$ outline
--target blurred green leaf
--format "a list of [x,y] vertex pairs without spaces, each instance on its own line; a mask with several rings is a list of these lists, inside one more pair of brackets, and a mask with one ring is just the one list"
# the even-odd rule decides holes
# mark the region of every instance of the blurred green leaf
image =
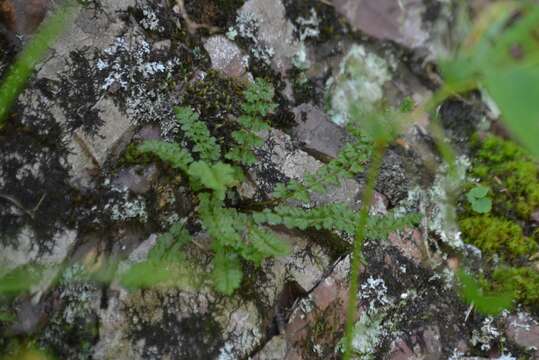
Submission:
[[34,68],[39,61],[44,57],[53,41],[61,34],[73,15],[79,7],[77,2],[71,0],[59,8],[54,15],[50,16],[41,26],[39,30],[25,48],[17,60],[11,67],[5,79],[0,86],[0,129],[4,126],[10,108],[32,74]]
[[12,322],[16,319],[14,315],[10,313],[2,311],[0,311],[0,321],[3,322]]
[[0,278],[0,294],[15,295],[28,291],[41,280],[43,273],[43,267],[32,265],[25,265],[17,268]]
[[477,87],[484,88],[500,108],[503,122],[514,136],[525,145],[532,154],[539,158],[539,103],[537,99],[539,95],[539,39],[538,35],[539,23],[539,6],[531,3],[502,2],[492,5],[477,22],[467,44],[456,57],[439,63],[447,88],[459,90]]
[[536,63],[535,68],[527,67],[515,67],[502,72],[494,72],[487,74],[484,84],[491,96],[502,111],[503,121],[510,131],[526,148],[530,150],[533,156],[539,159],[539,63]]
[[510,292],[490,293],[486,293],[481,287],[478,281],[473,278],[472,276],[461,270],[457,272],[457,276],[461,285],[460,292],[463,299],[468,303],[473,304],[476,309],[483,314],[488,315],[496,315],[506,309],[510,309],[512,305],[514,294]]

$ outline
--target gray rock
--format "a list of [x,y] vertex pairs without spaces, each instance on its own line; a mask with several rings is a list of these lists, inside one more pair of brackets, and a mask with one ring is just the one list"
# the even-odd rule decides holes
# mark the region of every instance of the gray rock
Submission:
[[13,335],[30,334],[36,331],[41,323],[46,319],[45,304],[44,302],[40,302],[35,305],[28,297],[16,306],[17,310],[17,319],[9,329],[8,332]]
[[536,223],[539,224],[539,210],[537,210],[533,212],[531,216],[531,220]]
[[244,55],[240,48],[235,43],[231,41],[223,35],[217,35],[209,38],[204,42],[204,46],[210,57],[213,69],[220,71],[228,77],[239,78],[243,77],[246,74],[248,66],[248,56]]
[[122,188],[126,188],[135,193],[139,194],[143,194],[147,192],[151,189],[152,183],[154,183],[158,176],[159,172],[156,165],[153,164],[145,167],[141,166],[135,166],[125,169],[120,170],[113,183],[116,187]]
[[167,39],[166,40],[162,40],[157,42],[152,45],[152,50],[158,52],[168,52],[170,49],[172,44],[171,40]]
[[253,357],[253,360],[281,360],[286,359],[287,351],[287,344],[286,339],[282,336],[273,336],[269,342],[265,344],[264,348]]
[[239,11],[240,16],[255,18],[259,26],[258,33],[258,37],[259,45],[269,48],[273,53],[271,63],[274,69],[285,76],[286,71],[292,67],[292,61],[294,57],[301,49],[300,44],[294,37],[294,25],[287,19],[285,8],[281,0],[248,0]]
[[148,125],[143,127],[134,135],[133,139],[142,141],[149,140],[160,140],[161,138],[161,132],[159,128],[159,127]]
[[395,41],[411,48],[415,48],[424,44],[428,38],[428,33],[422,27],[422,15],[424,8],[422,1],[402,1],[400,2],[392,0],[372,1],[366,1],[334,0],[336,10],[346,17],[350,23],[356,30],[360,30],[375,38]]
[[30,263],[35,263],[48,266],[52,269],[57,265],[61,264],[64,260],[74,244],[77,236],[77,231],[72,229],[66,229],[55,234],[53,238],[49,240],[48,248],[52,251],[42,253],[38,244],[38,240],[33,230],[29,227],[24,227],[19,233],[15,242],[16,245],[0,245],[0,275],[4,274],[20,266]]
[[[130,6],[135,6],[135,0],[106,0],[101,2],[101,6],[102,12],[96,12],[90,9],[81,8],[75,19],[56,42],[52,48],[54,56],[49,57],[43,65],[39,69],[37,76],[39,78],[58,79],[58,74],[61,73],[65,66],[65,61],[71,52],[75,50],[87,47],[99,49],[103,49],[113,43],[115,37],[122,33],[125,28],[124,22],[116,15],[116,11],[125,10]],[[99,27],[99,31],[94,30]]]
[[[311,291],[323,278],[330,264],[329,258],[320,246],[313,244],[309,244],[309,240],[305,238],[297,236],[290,236],[284,233],[280,233],[281,238],[291,245],[291,254],[286,257],[275,258],[274,265],[271,270],[271,273],[276,274],[282,273],[286,276],[282,279],[283,283],[286,278],[294,281],[307,292]],[[310,256],[303,258],[306,253],[308,247]]]
[[410,341],[406,341],[402,338],[398,338],[392,342],[391,349],[389,353],[388,359],[393,360],[404,360],[408,359],[415,360],[436,360],[442,358],[442,348],[440,334],[439,330],[437,326],[428,326],[417,334],[415,334],[409,337]]
[[442,348],[440,332],[439,328],[434,325],[432,326],[428,326],[423,332],[424,349],[425,353],[425,359],[429,360],[429,359],[433,360],[440,359],[442,355]]
[[134,133],[134,127],[128,117],[118,109],[111,99],[105,98],[95,105],[100,111],[100,117],[104,122],[97,136],[89,136],[78,129],[70,139],[70,147],[72,151],[68,156],[68,160],[71,166],[72,181],[74,185],[88,183],[92,169],[101,168],[107,160],[116,160],[130,141]]
[[535,348],[535,359],[539,359],[539,322],[530,315],[526,313],[519,313],[515,315],[510,315],[507,319],[507,326],[505,332],[507,337],[518,345],[527,349]]
[[[352,27],[380,40],[390,40],[412,49],[423,48],[429,48],[433,57],[443,55],[447,51],[441,38],[441,29],[448,29],[450,16],[449,5],[439,4],[438,8],[426,1],[420,0],[407,0],[403,1],[389,0],[372,1],[364,0],[334,0],[333,2],[338,13],[346,17]],[[435,18],[428,19],[426,14],[432,6]]]
[[419,265],[423,260],[426,252],[425,245],[426,242],[423,240],[422,235],[420,231],[416,229],[406,229],[399,232],[393,233],[389,235],[388,239],[391,245],[399,249],[400,252],[415,263]]
[[399,153],[391,149],[386,151],[383,162],[377,182],[376,190],[386,196],[390,204],[394,206],[400,201],[406,198],[409,186],[408,182],[409,182],[404,164],[409,159],[407,159]]
[[345,130],[331,122],[326,114],[317,107],[310,104],[302,104],[293,110],[296,117],[296,121],[298,125],[294,128],[294,137],[301,141],[305,150],[315,156],[328,159],[335,158],[346,142],[346,134]]

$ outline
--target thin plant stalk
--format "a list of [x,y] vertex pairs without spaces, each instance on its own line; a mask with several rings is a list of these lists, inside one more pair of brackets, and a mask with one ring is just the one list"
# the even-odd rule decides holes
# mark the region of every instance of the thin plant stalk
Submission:
[[356,228],[354,240],[354,245],[352,254],[350,276],[351,276],[350,283],[347,308],[345,330],[345,350],[343,360],[350,360],[353,353],[352,345],[354,325],[357,313],[357,302],[359,283],[359,278],[363,246],[365,238],[365,231],[368,220],[370,207],[373,201],[376,183],[381,167],[386,145],[386,140],[380,140],[375,143],[372,159],[367,171],[367,177],[365,186],[362,196],[362,203]]
[[0,129],[5,125],[10,109],[17,97],[23,90],[35,67],[43,58],[48,51],[50,46],[62,33],[66,25],[79,7],[77,1],[69,1],[62,6],[41,25],[38,31],[22,52],[16,61],[9,70],[4,80],[0,85]]

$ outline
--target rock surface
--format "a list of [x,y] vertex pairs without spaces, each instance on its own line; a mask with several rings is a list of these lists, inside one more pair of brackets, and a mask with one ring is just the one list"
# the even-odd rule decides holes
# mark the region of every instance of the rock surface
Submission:
[[204,44],[204,46],[210,57],[213,68],[222,72],[228,77],[239,78],[246,74],[249,59],[248,56],[244,55],[239,47],[233,42],[224,36],[220,35],[216,35],[207,39]]
[[[341,358],[354,234],[311,228],[301,231],[274,224],[266,226],[291,248],[287,255],[255,263],[241,260],[242,284],[230,297],[220,294],[210,284],[216,248],[199,218],[201,191],[186,174],[149,155],[140,153],[139,145],[146,140],[162,140],[178,144],[199,159],[192,141],[176,120],[174,106],[193,106],[224,153],[234,146],[234,134],[243,111],[243,90],[255,78],[263,78],[274,86],[277,107],[265,117],[271,128],[260,134],[264,143],[255,149],[256,164],[245,168],[245,182],[228,190],[224,205],[244,215],[278,205],[272,194],[279,183],[300,182],[336,157],[349,138],[344,126],[354,115],[362,126],[368,112],[378,106],[412,107],[425,101],[439,84],[429,61],[446,51],[453,1],[246,0],[186,0],[173,2],[141,0],[88,0],[32,77],[0,134],[0,293],[6,289],[4,279],[29,266],[44,267],[43,276],[17,297],[0,295],[0,358],[12,350],[18,338],[63,359],[189,359],[322,360]],[[387,234],[370,235],[364,242],[353,347],[365,359],[451,359],[538,356],[539,336],[536,314],[519,312],[486,318],[460,299],[454,269],[466,265],[475,271],[484,259],[471,246],[463,244],[457,224],[443,217],[456,209],[450,207],[447,170],[435,167],[440,161],[428,131],[429,120],[426,114],[386,152],[369,215],[370,221],[420,213],[424,219]],[[182,245],[181,264],[186,273],[167,283],[135,290],[122,282],[122,276],[164,244],[161,235],[180,222],[194,240]],[[17,42],[26,42],[53,1],[0,0],[0,76],[17,55]],[[485,114],[481,102],[448,101],[440,109],[443,127],[455,143],[466,144]],[[303,209],[340,203],[357,212],[366,176],[359,174],[313,196],[308,202],[289,201],[284,204]],[[458,157],[459,175],[465,177],[468,158]],[[457,150],[467,156],[467,145]]]

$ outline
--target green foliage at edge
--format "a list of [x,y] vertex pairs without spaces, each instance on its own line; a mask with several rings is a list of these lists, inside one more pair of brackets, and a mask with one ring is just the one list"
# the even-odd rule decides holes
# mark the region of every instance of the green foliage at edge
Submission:
[[61,35],[66,25],[70,23],[69,19],[74,15],[79,6],[77,1],[68,0],[65,5],[62,6],[42,24],[39,30],[25,48],[16,61],[9,70],[5,78],[1,83],[0,88],[0,129],[4,126],[11,107],[31,76],[35,66],[43,59],[53,41]]

